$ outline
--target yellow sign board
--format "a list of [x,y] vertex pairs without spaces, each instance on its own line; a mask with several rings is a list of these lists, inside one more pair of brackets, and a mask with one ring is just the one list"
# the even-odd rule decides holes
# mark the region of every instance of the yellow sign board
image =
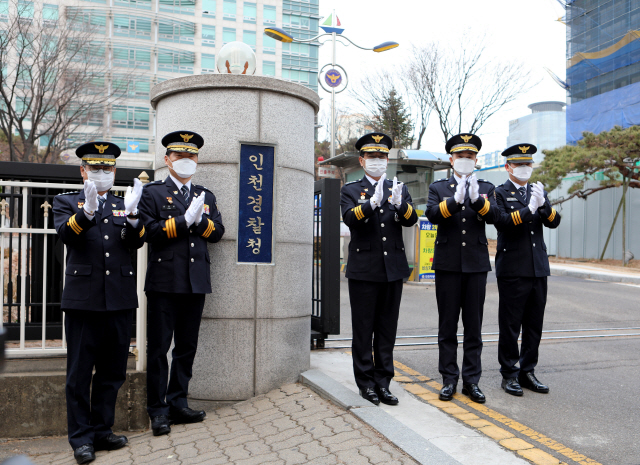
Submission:
[[421,218],[419,221],[419,271],[418,280],[429,279],[435,279],[435,274],[432,268],[434,253],[435,243],[437,232],[437,225],[432,224],[426,219]]

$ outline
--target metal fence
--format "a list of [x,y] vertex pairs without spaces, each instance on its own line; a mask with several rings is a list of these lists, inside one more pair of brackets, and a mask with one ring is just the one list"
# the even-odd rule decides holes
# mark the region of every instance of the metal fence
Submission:
[[311,340],[312,349],[314,339],[318,348],[324,347],[324,341],[329,334],[339,334],[340,330],[340,179],[323,179],[314,183],[314,234],[312,280],[312,297]]

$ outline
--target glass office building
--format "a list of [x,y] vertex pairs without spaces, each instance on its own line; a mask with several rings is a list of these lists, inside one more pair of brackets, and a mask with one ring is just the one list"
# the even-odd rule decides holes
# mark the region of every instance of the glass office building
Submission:
[[640,0],[574,0],[568,2],[565,19],[567,27],[567,72],[566,76],[567,96],[567,143],[573,143],[582,138],[582,131],[597,133],[611,129],[616,125],[626,127],[640,123]]
[[[150,89],[159,82],[186,75],[214,73],[217,53],[225,44],[234,41],[241,41],[252,47],[257,57],[257,74],[272,76],[299,83],[317,91],[318,55],[319,44],[281,44],[263,34],[264,28],[270,26],[281,27],[295,37],[306,39],[318,35],[318,0],[255,0],[251,2],[239,0],[45,0],[38,1],[18,0],[21,5],[27,5],[25,11],[41,10],[43,18],[57,19],[65,17],[90,27],[96,34],[96,59],[104,58],[110,65],[110,80],[127,79],[118,88],[126,87],[126,98],[112,105],[72,136],[72,143],[100,139],[115,142],[123,151],[118,165],[151,168],[155,143],[154,124],[154,112],[149,103]],[[0,21],[7,21],[14,0],[0,0]]]

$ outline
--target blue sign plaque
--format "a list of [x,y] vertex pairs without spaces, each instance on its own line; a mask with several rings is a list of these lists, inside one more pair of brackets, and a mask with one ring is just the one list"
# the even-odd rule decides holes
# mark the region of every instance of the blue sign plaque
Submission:
[[241,144],[239,178],[239,218],[237,248],[238,263],[255,264],[273,264],[273,239],[275,148],[270,146]]

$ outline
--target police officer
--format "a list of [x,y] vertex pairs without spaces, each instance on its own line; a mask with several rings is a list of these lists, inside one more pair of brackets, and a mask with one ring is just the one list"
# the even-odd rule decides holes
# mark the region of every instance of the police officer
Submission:
[[487,274],[491,270],[485,228],[486,223],[492,224],[497,213],[494,196],[494,186],[489,182],[477,179],[474,173],[476,157],[483,143],[477,135],[464,133],[449,138],[445,146],[454,172],[450,178],[436,181],[430,185],[427,215],[430,222],[438,225],[433,264],[435,273],[436,295],[439,317],[438,343],[439,347],[439,370],[444,379],[439,398],[444,401],[451,400],[456,391],[460,371],[457,362],[457,329],[461,312],[464,327],[462,376],[463,386],[462,393],[478,403],[484,403],[486,399],[478,385],[481,374],[481,358],[482,344],[481,333]]
[[124,198],[113,195],[110,190],[114,183],[116,159],[122,151],[115,144],[108,142],[91,142],[78,147],[75,154],[82,159],[80,170],[84,183],[84,191],[61,194],[54,198],[53,209],[55,229],[67,248],[65,279],[61,307],[65,312],[65,327],[67,343],[67,369],[66,388],[68,435],[77,463],[82,464],[95,460],[95,451],[120,449],[128,443],[126,436],[118,436],[112,433],[117,393],[125,380],[134,309],[138,306],[136,290],[136,278],[130,253],[144,244],[145,228],[139,219],[138,206],[142,192],[142,183],[135,178],[133,190],[129,187]]
[[[508,148],[502,154],[506,159],[505,168],[509,174],[509,180],[495,189],[497,205],[501,213],[500,220],[495,222],[498,233],[496,260],[496,273],[499,292],[499,337],[498,356],[502,377],[502,388],[511,395],[523,396],[522,386],[539,393],[549,393],[549,388],[538,380],[533,372],[538,361],[538,351],[541,338],[547,295],[547,277],[550,273],[547,251],[543,238],[543,227],[558,228],[561,217],[551,205],[541,183],[527,183],[533,171],[533,155],[538,150],[534,144],[522,143]],[[518,338],[522,328],[522,349],[518,352]]]
[[[206,243],[218,242],[224,234],[224,228],[214,193],[202,186],[194,185],[191,180],[197,166],[199,149],[205,144],[200,134],[189,131],[177,131],[166,135],[161,141],[166,150],[165,161],[170,173],[167,179],[147,184],[144,188],[140,208],[150,247],[145,289],[148,300],[148,335],[147,408],[152,424],[153,434],[157,436],[170,433],[170,424],[202,422],[206,415],[204,411],[193,411],[187,404],[188,385],[192,375],[192,367],[197,348],[199,328],[206,294],[211,293],[210,258]],[[169,377],[167,354],[173,338],[175,344],[172,354],[171,372]]]
[[393,182],[386,180],[388,154],[392,146],[391,137],[381,133],[370,133],[360,138],[354,147],[361,152],[359,161],[366,174],[361,180],[345,184],[341,192],[341,209],[344,223],[349,227],[351,235],[348,263],[346,269],[351,307],[353,340],[352,353],[355,378],[362,397],[377,405],[381,402],[395,406],[399,401],[389,390],[390,382],[394,375],[393,355],[403,282],[410,274],[403,243],[402,226],[413,226],[418,219],[407,187],[394,178]]

